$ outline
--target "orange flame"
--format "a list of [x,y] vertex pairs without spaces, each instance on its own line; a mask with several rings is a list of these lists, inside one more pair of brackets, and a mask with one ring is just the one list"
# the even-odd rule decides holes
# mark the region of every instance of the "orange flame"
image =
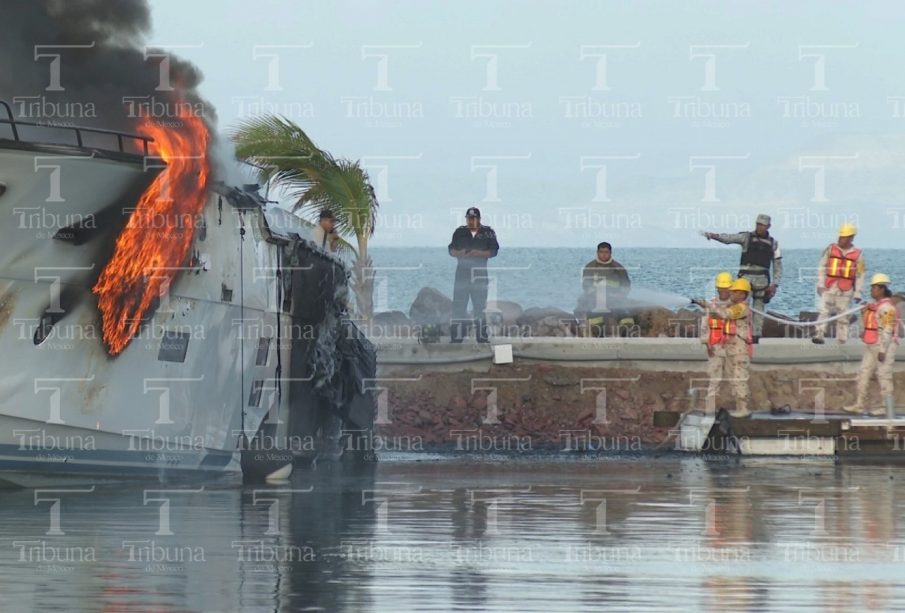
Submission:
[[196,222],[204,207],[209,170],[206,154],[209,137],[208,129],[200,117],[186,114],[180,118],[180,127],[164,127],[145,117],[138,129],[140,133],[154,139],[150,149],[168,164],[142,195],[125,228],[118,237],[113,255],[93,288],[103,320],[103,339],[111,355],[116,355],[123,351],[138,330],[143,317],[156,299],[163,297],[168,292],[170,284],[185,264],[191,248]]

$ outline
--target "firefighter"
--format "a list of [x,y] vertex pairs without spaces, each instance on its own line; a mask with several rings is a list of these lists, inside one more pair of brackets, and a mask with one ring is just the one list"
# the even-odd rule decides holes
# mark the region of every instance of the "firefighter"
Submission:
[[612,246],[608,241],[597,244],[596,257],[585,265],[582,271],[582,292],[575,310],[576,316],[587,318],[589,333],[593,336],[605,336],[605,322],[610,321],[614,330],[633,325],[635,320],[626,309],[627,303],[626,299],[631,287],[630,277],[624,266],[612,257]]
[[864,414],[871,378],[876,370],[884,406],[871,411],[870,415],[884,415],[893,418],[895,414],[893,393],[893,367],[898,341],[899,318],[896,307],[890,299],[892,295],[889,285],[891,281],[888,275],[877,272],[871,279],[870,288],[871,302],[862,308],[862,340],[865,345],[864,353],[857,381],[857,398],[855,404],[843,407],[844,412],[856,414]]
[[606,287],[615,297],[622,299],[627,295],[631,287],[631,283],[628,273],[623,265],[612,257],[612,245],[607,242],[602,242],[597,245],[596,257],[584,266],[582,273],[582,292],[596,294],[601,286]]
[[[740,244],[742,251],[738,276],[747,278],[752,286],[753,308],[764,313],[765,306],[776,295],[782,275],[782,255],[778,241],[769,234],[771,219],[769,215],[759,214],[756,219],[755,230],[729,234],[705,232],[704,236],[709,240],[714,240],[726,244]],[[762,334],[763,315],[754,314],[752,343],[758,343]]]
[[[706,413],[715,414],[716,400],[720,382],[729,375],[729,366],[724,345],[724,332],[726,321],[709,312],[704,316],[701,328],[701,342],[705,345],[708,357],[708,386],[705,407]],[[730,288],[734,280],[730,272],[721,272],[716,276],[715,285],[717,296],[712,302],[715,306],[724,307],[730,305]]]
[[[856,231],[855,225],[847,223],[841,226],[837,242],[830,245],[825,249],[818,265],[817,291],[821,301],[818,319],[822,321],[831,316],[834,312],[839,313],[849,309],[853,299],[856,303],[861,301],[865,271],[865,263],[862,251],[854,246],[853,242]],[[843,344],[848,337],[849,325],[849,317],[843,317],[836,320],[836,340]],[[812,343],[823,344],[828,323],[818,325]]]
[[694,301],[708,310],[708,315],[723,320],[723,327],[721,341],[730,373],[730,379],[735,397],[735,410],[730,413],[732,417],[741,418],[750,416],[749,403],[750,392],[748,383],[750,360],[753,350],[751,311],[746,303],[752,292],[751,283],[745,278],[739,278],[730,285],[729,304],[723,307],[716,301]]

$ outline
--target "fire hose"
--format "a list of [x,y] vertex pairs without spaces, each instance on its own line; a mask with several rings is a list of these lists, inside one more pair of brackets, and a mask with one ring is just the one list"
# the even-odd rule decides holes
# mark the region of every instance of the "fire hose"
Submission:
[[864,305],[858,305],[852,308],[825,319],[805,322],[786,319],[749,307],[752,312],[763,317],[782,324],[801,327],[818,326],[849,316],[861,310]]
[[[749,306],[750,311],[767,319],[786,325],[801,327],[811,327],[818,326],[838,320],[856,313],[864,308],[865,304],[861,303],[850,309],[827,318],[804,322],[782,318],[759,310]],[[897,321],[897,333],[905,329],[905,321]]]

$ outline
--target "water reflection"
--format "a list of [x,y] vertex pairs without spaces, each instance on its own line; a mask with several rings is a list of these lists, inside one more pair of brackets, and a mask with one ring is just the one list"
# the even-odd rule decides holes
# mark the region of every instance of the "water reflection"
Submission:
[[299,474],[286,486],[239,489],[104,486],[4,492],[0,495],[0,579],[7,609],[80,608],[184,610],[295,610],[307,608],[333,611],[455,609],[523,610],[644,609],[763,610],[796,606],[836,610],[893,608],[905,596],[903,503],[896,484],[903,474],[893,466],[839,466],[822,462],[736,461],[714,462],[691,458],[596,460],[498,458],[491,462],[459,457],[425,462],[403,458],[362,469],[338,464]]

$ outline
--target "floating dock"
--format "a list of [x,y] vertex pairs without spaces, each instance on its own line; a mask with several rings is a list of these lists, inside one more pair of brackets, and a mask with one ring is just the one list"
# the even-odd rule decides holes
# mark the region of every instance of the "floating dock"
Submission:
[[732,418],[728,411],[721,409],[715,415],[697,411],[685,413],[658,411],[654,413],[654,426],[669,428],[677,450],[695,453],[749,456],[827,456],[843,460],[876,459],[887,461],[905,460],[905,415],[894,418],[862,416],[832,412],[820,413],[791,411],[787,413],[759,412],[745,418]]

